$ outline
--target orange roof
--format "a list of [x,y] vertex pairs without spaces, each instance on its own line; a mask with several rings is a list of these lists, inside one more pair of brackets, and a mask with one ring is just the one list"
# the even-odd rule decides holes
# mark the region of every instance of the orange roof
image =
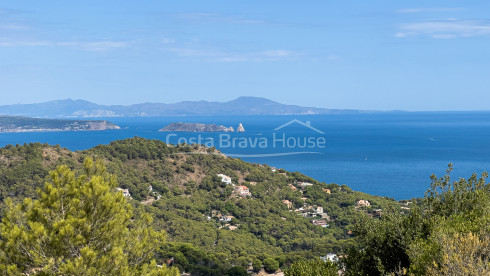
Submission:
[[239,188],[246,189],[250,189],[247,187],[242,185],[240,186],[236,186]]

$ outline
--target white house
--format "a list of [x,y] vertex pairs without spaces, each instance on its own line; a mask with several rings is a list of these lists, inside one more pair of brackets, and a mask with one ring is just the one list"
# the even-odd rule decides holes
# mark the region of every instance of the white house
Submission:
[[371,205],[369,201],[367,200],[361,200],[357,201],[357,206],[359,207],[366,206],[364,207],[369,207]]
[[123,189],[118,187],[117,189],[116,187],[117,190],[122,192],[125,197],[131,197],[130,193],[128,189]]
[[329,253],[325,256],[323,257],[319,257],[324,261],[330,260],[328,261],[333,262],[334,262],[334,263],[338,261],[339,259],[337,255],[333,253]]
[[323,212],[323,207],[318,206],[316,210],[317,215],[318,214],[322,214]]
[[312,186],[313,184],[312,183],[304,182],[300,182],[297,184],[303,188],[306,188],[308,186]]
[[231,177],[228,176],[223,174],[219,174],[216,176],[221,177],[221,181],[227,184],[227,185],[231,185],[232,184],[232,180]]
[[233,216],[221,216],[220,219],[220,221],[229,222],[235,217]]

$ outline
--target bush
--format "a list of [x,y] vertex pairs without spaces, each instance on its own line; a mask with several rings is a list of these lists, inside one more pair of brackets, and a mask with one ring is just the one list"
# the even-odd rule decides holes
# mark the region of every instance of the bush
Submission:
[[279,268],[279,264],[275,259],[271,258],[266,258],[263,263],[265,271],[269,273],[272,273],[278,270]]

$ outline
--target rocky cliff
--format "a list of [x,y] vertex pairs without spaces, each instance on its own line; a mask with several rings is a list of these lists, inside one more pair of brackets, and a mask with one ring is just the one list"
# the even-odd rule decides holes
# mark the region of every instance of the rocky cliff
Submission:
[[245,130],[242,124],[240,122],[239,126],[238,126],[236,131],[239,132],[245,132]]
[[164,127],[158,131],[165,131],[174,132],[172,131],[181,132],[232,132],[235,130],[231,127],[226,127],[222,125],[209,124],[193,123],[183,123],[181,122],[177,123],[173,123]]

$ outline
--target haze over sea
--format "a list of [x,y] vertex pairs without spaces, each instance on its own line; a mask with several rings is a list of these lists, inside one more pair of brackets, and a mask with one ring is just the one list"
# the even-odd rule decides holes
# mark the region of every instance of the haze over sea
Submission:
[[[171,138],[167,132],[157,132],[160,128],[174,122],[206,123],[237,127],[240,122],[244,125],[246,133],[227,133],[232,138],[244,137],[252,141],[261,137],[271,138],[276,128],[294,119],[304,122],[309,121],[313,127],[325,133],[320,135],[299,124],[293,124],[280,130],[289,137],[325,137],[325,148],[315,148],[313,153],[273,156],[269,154],[298,152],[306,150],[277,148],[270,142],[265,149],[253,147],[222,147],[222,153],[241,156],[243,160],[256,163],[264,163],[291,171],[299,171],[320,181],[328,183],[346,184],[353,189],[372,194],[391,197],[399,200],[423,196],[430,184],[430,175],[443,176],[449,163],[454,163],[453,177],[468,177],[475,171],[478,175],[490,168],[490,112],[409,112],[405,113],[378,113],[325,115],[279,116],[231,116],[185,117],[149,117],[105,118],[123,128],[118,130],[79,132],[0,133],[0,146],[37,142],[52,144],[58,144],[71,150],[81,150],[90,148],[99,144],[107,144],[112,141],[136,136],[173,142],[180,138],[188,139],[197,137],[218,139],[221,133],[179,133]],[[216,142],[215,146],[220,149],[220,143]]]

